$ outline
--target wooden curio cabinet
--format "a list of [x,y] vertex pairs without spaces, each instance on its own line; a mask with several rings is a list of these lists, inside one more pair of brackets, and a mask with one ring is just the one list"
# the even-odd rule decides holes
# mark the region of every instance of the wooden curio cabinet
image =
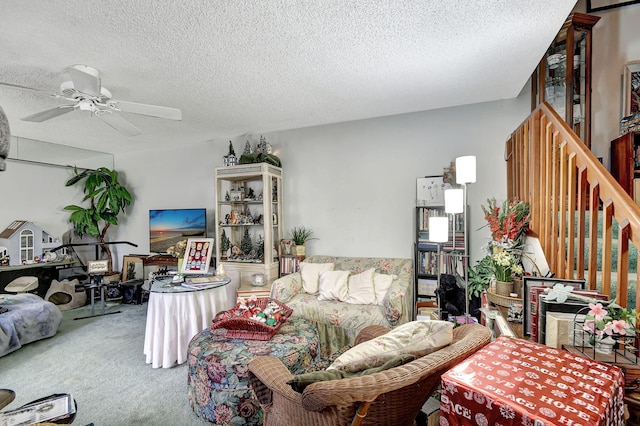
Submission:
[[532,76],[532,110],[544,101],[551,105],[589,148],[591,147],[591,90],[592,28],[601,17],[579,13],[574,13],[569,16],[534,72]]
[[611,142],[611,174],[628,194],[638,203],[640,202],[640,132],[629,132],[617,138]]

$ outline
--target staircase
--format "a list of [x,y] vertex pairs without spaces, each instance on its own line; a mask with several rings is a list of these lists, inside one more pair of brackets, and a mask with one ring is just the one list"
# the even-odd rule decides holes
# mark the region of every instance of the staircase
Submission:
[[[531,205],[530,229],[533,236],[539,238],[551,271],[555,272],[555,277],[566,279],[586,279],[589,289],[596,289],[615,298],[618,304],[627,308],[630,298],[635,300],[635,308],[640,310],[640,303],[636,249],[640,247],[640,208],[557,113],[546,103],[541,103],[510,137],[506,143],[508,197],[518,197]],[[630,274],[629,255],[631,251],[635,263]]]

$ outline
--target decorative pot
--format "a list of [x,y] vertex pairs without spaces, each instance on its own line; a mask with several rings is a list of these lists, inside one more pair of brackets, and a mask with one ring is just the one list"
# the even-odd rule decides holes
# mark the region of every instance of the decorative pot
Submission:
[[293,246],[293,254],[299,256],[305,256],[306,252],[306,247],[303,245],[297,245]]
[[603,354],[610,354],[613,352],[613,348],[616,342],[615,341],[612,337],[608,336],[606,337],[597,339],[596,342],[595,348],[596,352],[602,353]]
[[510,294],[513,293],[514,289],[514,281],[508,282],[496,281],[496,294],[500,295],[501,296],[510,297]]

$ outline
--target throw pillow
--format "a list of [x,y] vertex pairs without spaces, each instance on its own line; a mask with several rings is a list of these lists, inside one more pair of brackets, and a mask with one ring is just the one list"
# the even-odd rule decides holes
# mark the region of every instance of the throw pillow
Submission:
[[329,370],[317,371],[294,376],[293,378],[285,383],[289,384],[295,391],[302,393],[307,386],[314,383],[323,381],[336,380],[348,377],[354,377],[372,374],[390,369],[417,359],[414,355],[408,354],[402,354],[388,361],[381,366],[368,369],[354,373],[350,373],[342,370]]
[[345,302],[352,304],[376,304],[374,284],[373,277],[375,272],[375,268],[371,268],[359,274],[351,275],[348,280],[348,292],[349,294]]
[[450,344],[453,339],[453,322],[439,321],[433,321],[414,321],[403,324],[383,335],[357,345],[338,357],[327,369],[336,369],[355,372],[382,365],[389,360],[401,354],[409,353],[417,357],[421,357],[438,350]]
[[377,305],[383,305],[383,301],[394,279],[396,279],[398,275],[392,275],[376,273],[374,275],[374,288],[376,297],[376,301]]
[[304,291],[309,294],[317,294],[318,290],[319,274],[322,272],[334,270],[334,263],[318,263],[300,262],[300,270],[303,288]]
[[348,281],[349,271],[341,271],[325,271],[320,273],[318,287],[319,293],[318,300],[330,300],[345,301],[348,295]]

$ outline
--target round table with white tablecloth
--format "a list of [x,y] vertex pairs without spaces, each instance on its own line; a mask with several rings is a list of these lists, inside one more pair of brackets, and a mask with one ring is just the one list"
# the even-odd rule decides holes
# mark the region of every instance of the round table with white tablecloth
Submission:
[[148,306],[144,345],[144,353],[146,357],[146,363],[151,364],[153,368],[169,368],[174,365],[184,363],[187,359],[188,345],[191,338],[204,329],[210,326],[213,318],[217,312],[230,309],[234,306],[235,300],[229,300],[225,287],[231,280],[226,278],[199,289],[173,285],[169,282],[158,281],[151,284]]

